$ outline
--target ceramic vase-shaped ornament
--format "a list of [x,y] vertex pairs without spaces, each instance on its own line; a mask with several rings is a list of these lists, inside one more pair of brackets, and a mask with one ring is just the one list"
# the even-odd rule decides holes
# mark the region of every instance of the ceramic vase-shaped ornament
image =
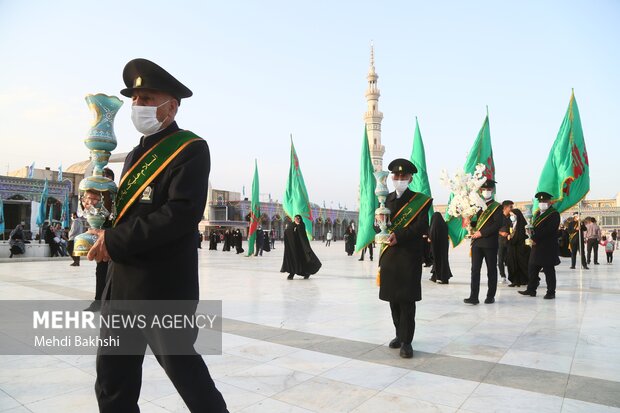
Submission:
[[[82,209],[80,201],[79,213],[86,218],[90,228],[101,229],[106,221],[114,215],[114,202],[118,189],[114,181],[104,175],[104,169],[108,162],[112,151],[116,148],[117,143],[113,128],[114,119],[123,102],[117,97],[103,94],[88,94],[85,99],[94,117],[92,124],[87,136],[84,140],[85,145],[90,151],[90,158],[93,165],[93,175],[85,178],[79,184],[80,198],[88,192],[99,195],[100,201],[91,207]],[[97,240],[97,235],[85,233],[75,237],[74,256],[85,256]]]
[[389,176],[389,172],[385,171],[378,171],[373,174],[376,180],[376,185],[375,194],[377,197],[380,205],[375,211],[375,221],[381,231],[375,235],[375,242],[379,244],[387,244],[389,235],[386,228],[391,225],[390,220],[391,211],[384,205],[389,191],[387,185],[387,177]]

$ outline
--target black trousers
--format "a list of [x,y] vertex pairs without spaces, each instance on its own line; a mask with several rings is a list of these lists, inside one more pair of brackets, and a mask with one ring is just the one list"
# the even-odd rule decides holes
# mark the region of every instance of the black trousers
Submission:
[[554,295],[556,290],[556,273],[554,265],[550,265],[540,266],[542,265],[528,264],[528,274],[529,280],[527,290],[535,292],[538,287],[540,283],[540,279],[539,275],[541,268],[545,275],[547,287],[547,293]]
[[365,254],[366,250],[368,250],[370,259],[373,260],[373,252],[374,248],[371,243],[369,246],[363,248],[361,254],[361,258],[363,261]]
[[606,252],[607,262],[611,264],[613,260],[613,252]]
[[[201,356],[194,351],[193,346],[197,336],[197,331],[190,331],[186,333],[174,333],[167,334],[165,330],[117,329],[108,330],[103,326],[99,337],[119,336],[121,345],[129,342],[136,355],[126,355],[114,354],[117,349],[98,350],[96,365],[97,376],[95,390],[100,413],[136,413],[140,411],[138,404],[142,381],[142,366],[147,344],[153,349],[157,360],[164,370],[188,408],[190,412],[207,412],[220,413],[227,412],[226,404],[221,394],[217,389]],[[183,353],[188,355],[162,355],[174,340],[176,350],[180,346],[185,349]]]
[[415,322],[416,304],[415,301],[410,303],[394,302],[390,302],[390,306],[392,317],[396,332],[396,337],[398,337],[401,343],[408,344],[412,342],[415,330]]
[[571,241],[571,266],[574,267],[576,266],[576,257],[578,252],[581,256],[581,263],[582,267],[586,267],[587,266],[586,259],[584,252],[584,245],[582,242],[580,247],[579,249],[579,244],[578,240],[574,240],[576,241]]
[[470,298],[476,300],[478,299],[480,287],[480,275],[483,259],[486,263],[488,283],[487,298],[494,298],[497,290],[497,266],[498,248],[483,248],[472,245],[471,252],[472,263],[471,268],[471,289]]
[[590,264],[591,260],[591,255],[593,249],[594,251],[594,264],[598,264],[598,249],[599,241],[596,239],[588,239],[587,242],[587,263]]
[[[503,240],[500,239],[499,243],[498,254],[498,265],[499,273],[501,277],[506,277],[505,270],[506,263],[505,263],[507,255],[507,245],[508,245],[507,241]],[[499,237],[502,238],[504,237]]]
[[97,262],[96,269],[96,285],[95,300],[97,301],[101,300],[103,292],[105,288],[107,279],[108,266],[108,262],[102,262]]

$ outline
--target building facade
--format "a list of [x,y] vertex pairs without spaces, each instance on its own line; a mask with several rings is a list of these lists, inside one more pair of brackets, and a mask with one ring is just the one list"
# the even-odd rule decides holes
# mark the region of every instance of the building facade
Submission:
[[[236,228],[241,229],[246,237],[249,228],[251,201],[247,198],[241,199],[240,194],[235,192],[211,188],[204,220],[200,223],[199,228],[202,232],[219,231]],[[341,209],[324,208],[316,204],[311,204],[311,210],[313,222],[312,234],[314,239],[323,239],[330,229],[337,240],[342,238],[347,227],[352,223],[357,227],[358,212]],[[276,238],[281,239],[286,225],[292,220],[285,214],[281,202],[268,200],[260,203],[260,224],[262,229],[275,231]]]
[[0,197],[3,202],[3,209],[5,225],[4,234],[0,234],[0,239],[7,239],[11,231],[19,224],[23,222],[26,230],[37,233],[38,229],[36,222],[42,193],[47,179],[48,187],[48,197],[46,207],[46,218],[50,215],[51,210],[52,219],[60,221],[65,197],[69,199],[71,212],[76,210],[78,198],[77,193],[77,188],[82,175],[70,173],[63,173],[62,181],[58,181],[58,171],[53,171],[49,168],[43,169],[34,169],[30,179],[28,167],[24,167],[15,171],[9,172],[8,176],[0,176]]

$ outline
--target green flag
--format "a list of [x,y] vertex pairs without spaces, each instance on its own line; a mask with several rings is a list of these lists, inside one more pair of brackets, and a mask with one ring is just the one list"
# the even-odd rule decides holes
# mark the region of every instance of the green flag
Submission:
[[[425,151],[419,127],[418,121],[416,116],[416,126],[414,136],[414,140],[410,160],[414,165],[418,172],[413,175],[412,181],[409,185],[409,189],[415,192],[419,192],[430,197],[432,197],[427,171],[425,157]],[[434,212],[432,204],[428,211],[429,222]]]
[[[589,169],[589,164],[578,107],[573,92],[571,96],[568,108],[554,143],[541,173],[536,192],[547,192],[555,197],[556,201],[552,206],[560,213],[578,203],[588,192],[590,188]],[[534,200],[534,210],[537,209],[538,200]]]
[[38,213],[36,221],[37,226],[42,227],[44,222],[46,219],[46,215],[48,195],[48,183],[46,178],[43,190],[41,196]]
[[259,224],[260,216],[259,185],[259,178],[257,166],[257,162],[255,159],[255,168],[253,180],[252,185],[252,197],[251,202],[250,221],[250,225],[248,235],[248,257],[254,254],[256,238],[257,236],[257,228]]
[[309,199],[297,156],[291,136],[291,143],[290,166],[283,202],[283,208],[285,213],[292,219],[297,215],[301,215],[306,228],[308,239],[312,240],[312,227],[313,221],[312,212]]
[[[475,141],[467,157],[464,167],[464,172],[471,174],[475,173],[476,165],[480,163],[484,164],[486,168],[483,174],[487,179],[495,179],[495,167],[493,159],[489,122],[488,111],[487,115]],[[455,217],[451,216],[446,212],[445,216],[448,227],[448,233],[454,247],[458,246],[467,234],[467,230],[463,226],[461,217]],[[453,196],[452,192],[449,197],[448,206],[449,206]]]
[[355,248],[356,252],[362,249],[374,241],[375,233],[374,228],[375,214],[375,210],[379,204],[375,194],[376,181],[374,175],[374,170],[370,154],[370,150],[366,127],[362,145],[361,160],[360,164],[359,203],[358,231]]

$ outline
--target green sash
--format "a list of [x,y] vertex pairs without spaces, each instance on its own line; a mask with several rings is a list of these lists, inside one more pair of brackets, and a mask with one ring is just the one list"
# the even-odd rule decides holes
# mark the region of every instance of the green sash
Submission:
[[555,211],[556,210],[552,208],[554,207],[550,207],[544,212],[536,216],[533,221],[533,226],[536,227],[541,223],[547,218],[548,218],[551,213]]
[[[388,229],[389,233],[405,228],[414,219],[415,219],[422,209],[431,201],[430,197],[424,194],[417,192],[413,196],[395,215],[392,223]],[[382,244],[381,252],[382,254],[389,245],[387,244]]]
[[476,231],[480,231],[500,205],[497,201],[493,201],[483,212],[477,220]]
[[143,155],[125,174],[121,179],[116,200],[116,210],[119,212],[114,221],[114,226],[118,223],[129,208],[150,184],[181,151],[188,145],[193,142],[202,139],[190,131],[178,131],[164,138],[157,144]]

